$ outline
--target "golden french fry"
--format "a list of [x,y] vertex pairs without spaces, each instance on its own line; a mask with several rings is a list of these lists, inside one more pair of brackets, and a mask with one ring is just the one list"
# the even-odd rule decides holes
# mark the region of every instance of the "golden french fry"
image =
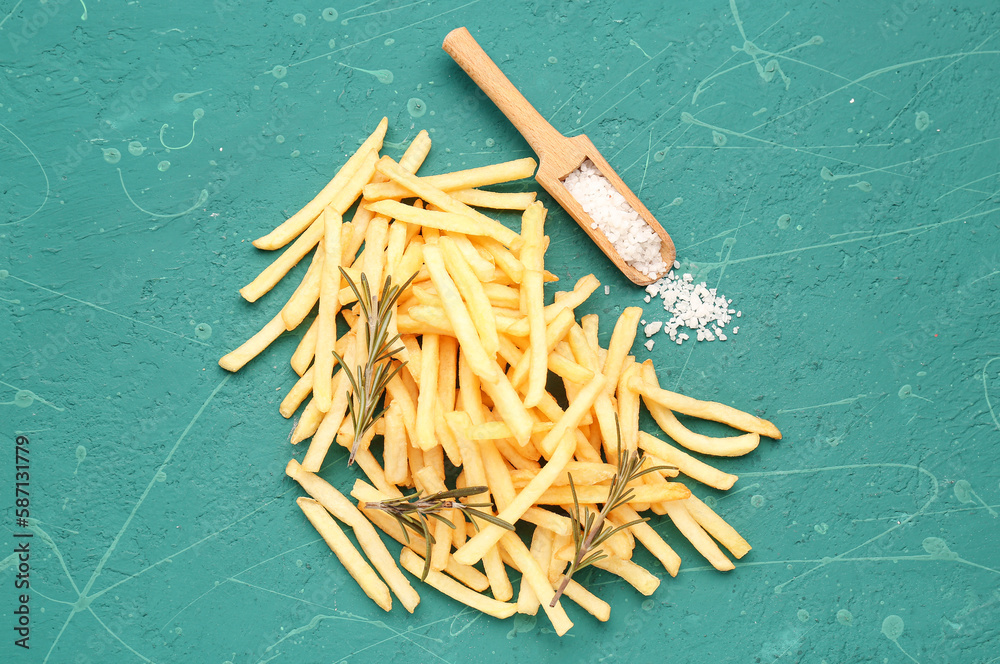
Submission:
[[738,559],[743,557],[751,548],[747,541],[729,524],[719,516],[707,505],[693,495],[684,502],[689,513],[701,527],[722,544]]
[[[421,181],[444,192],[503,183],[515,180],[531,177],[537,164],[531,157],[517,160],[440,175],[421,177]],[[394,182],[366,186],[364,193],[366,199],[374,201],[390,198],[404,198],[412,195],[411,190]]]
[[421,363],[420,372],[421,380],[416,409],[416,437],[413,442],[425,451],[430,449],[438,444],[434,430],[434,405],[438,395],[437,383],[439,374],[438,367],[439,336],[431,334],[423,335],[423,343],[420,357]]
[[583,416],[593,405],[595,400],[602,392],[606,383],[605,377],[601,374],[596,374],[586,386],[581,390],[576,399],[567,409],[542,441],[540,445],[542,454],[554,457],[557,448],[565,443],[568,438],[575,448],[576,438],[571,432],[578,427]]
[[390,157],[384,156],[379,161],[376,167],[380,173],[408,189],[427,203],[443,211],[466,216],[476,221],[482,226],[491,230],[489,235],[496,238],[509,246],[518,242],[517,234],[499,223],[457,200],[450,195],[399,167]]
[[536,200],[536,192],[495,192],[473,188],[450,191],[451,196],[457,201],[470,206],[495,209],[518,210],[524,210]]
[[[440,572],[432,569],[427,575],[425,582],[439,591],[460,602],[485,614],[502,619],[512,616],[518,610],[516,605],[487,597],[449,578]],[[424,560],[416,553],[409,549],[401,550],[400,563],[409,572],[418,578],[422,575],[425,564]]]
[[[575,484],[579,486],[609,482],[617,472],[616,465],[599,462],[586,462],[570,461],[567,465],[563,474],[557,477],[551,486],[568,486],[568,476],[572,474]],[[520,488],[524,486],[537,474],[537,470],[529,469],[527,470],[515,470],[510,473],[512,482],[515,488]]]
[[[658,486],[643,484],[634,485],[633,496],[629,503],[646,503],[676,501],[682,500],[690,496],[690,492],[683,484],[666,482]],[[573,496],[568,486],[551,486],[537,496],[534,503],[538,505],[570,505],[574,503]],[[609,494],[609,485],[604,485],[576,486],[577,499],[580,503],[603,504],[607,501]]]
[[318,218],[273,262],[267,267],[252,281],[247,285],[240,289],[240,294],[249,302],[254,302],[269,291],[310,251],[316,246],[324,234],[324,226],[322,218]]
[[500,545],[516,563],[522,574],[526,578],[543,609],[549,618],[557,634],[561,636],[567,632],[573,625],[562,607],[560,602],[556,602],[554,607],[550,605],[555,593],[548,580],[546,572],[532,556],[528,549],[514,532],[505,531],[505,535],[499,540]]
[[638,393],[628,387],[627,382],[631,377],[640,375],[640,367],[632,358],[628,356],[625,369],[620,374],[618,386],[616,390],[618,419],[620,426],[622,442],[626,450],[638,450],[640,399]]
[[239,371],[244,365],[258,355],[283,333],[285,332],[284,322],[280,313],[265,325],[262,329],[243,344],[220,359],[218,364],[225,370],[233,372]]
[[[494,440],[508,438],[513,438],[514,435],[509,426],[505,423],[501,421],[493,421],[473,426],[468,433],[471,440]],[[544,434],[551,430],[554,425],[552,422],[535,422],[532,426],[532,436],[539,434]]]
[[427,130],[421,130],[409,145],[400,159],[399,165],[408,172],[415,173],[423,163],[430,150],[432,143]]
[[318,322],[315,318],[300,341],[290,360],[291,368],[301,377],[306,371],[312,362],[314,357],[316,341],[318,334]]
[[419,596],[396,566],[395,561],[369,521],[343,494],[320,477],[301,468],[295,461],[291,459],[286,468],[286,474],[301,485],[304,490],[317,501],[331,514],[350,526],[354,531],[359,543],[372,564],[407,610],[411,613],[419,602]]
[[686,500],[676,500],[661,504],[664,509],[677,528],[708,561],[712,566],[721,571],[726,571],[734,569],[734,565],[725,555],[697,521],[689,513]]
[[[341,369],[332,379],[333,384],[331,388],[332,398],[330,407],[325,414],[320,413],[322,420],[313,431],[310,444],[302,463],[304,468],[310,472],[318,472],[347,414],[352,387],[342,366]],[[357,358],[356,333],[349,332],[344,343],[343,357],[347,367],[356,366]]]
[[499,339],[492,305],[475,273],[456,244],[448,237],[442,237],[439,244],[448,273],[452,278],[467,306],[470,315],[487,357],[495,358],[499,344]]
[[660,580],[644,568],[629,560],[611,556],[595,562],[594,566],[612,573],[620,577],[634,587],[641,593],[647,596],[652,594],[660,584]]
[[282,401],[279,407],[279,413],[287,419],[291,417],[312,390],[312,377],[313,369],[309,368],[306,372],[295,384]]
[[391,596],[388,588],[364,559],[326,510],[316,501],[310,498],[300,497],[296,501],[303,512],[363,591],[385,611],[391,610]]
[[290,442],[296,444],[311,437],[315,433],[323,418],[324,414],[317,408],[312,399],[310,399],[298,420],[292,432]]
[[[521,490],[507,506],[500,511],[499,518],[511,524],[521,518],[526,510],[535,505],[565,467],[572,457],[576,444],[575,438],[566,433],[557,445],[548,462],[539,472],[532,481]],[[486,551],[497,543],[506,531],[496,524],[487,524],[473,537],[453,554],[458,562],[471,565],[481,560]],[[573,502],[572,499],[561,503]]]
[[643,312],[641,307],[627,307],[622,313],[615,325],[609,344],[606,358],[603,364],[602,371],[608,379],[606,390],[609,395],[613,394],[617,385],[620,374],[625,364],[625,360],[634,342],[638,324]]
[[[562,311],[567,310],[572,311],[586,300],[600,284],[593,274],[589,274],[577,281],[572,291],[556,294],[554,303],[546,306],[544,311],[546,324],[550,324]],[[511,329],[509,334],[513,336],[527,337],[529,331],[526,319]],[[596,313],[591,315],[596,317]]]
[[[445,569],[450,554],[452,543],[453,528],[442,520],[434,520],[431,525],[433,532],[433,540],[430,559],[430,569],[439,571]],[[416,472],[414,477],[415,481],[420,483],[424,492],[430,494],[442,492],[447,490],[442,476],[438,475],[436,470],[428,465]],[[446,509],[440,515],[453,525],[460,514],[457,509]]]
[[[679,422],[670,409],[655,402],[643,396],[644,402],[656,422],[665,433],[686,448],[699,453],[716,456],[743,456],[759,446],[760,435],[756,433],[748,433],[732,437],[718,438],[707,436],[693,432]],[[649,386],[660,387],[651,361],[643,362],[642,377]]]
[[629,386],[649,401],[678,412],[695,417],[720,422],[741,430],[769,437],[777,440],[781,438],[780,432],[771,422],[720,403],[699,400],[653,386],[643,380],[641,376],[631,378]]
[[511,242],[517,237],[515,233],[495,221],[491,224],[485,224],[481,221],[465,215],[444,211],[428,210],[390,200],[365,203],[366,209],[389,218],[420,226],[425,229],[455,232],[473,236],[486,236],[494,239],[501,243]]
[[408,470],[406,448],[408,444],[403,420],[402,407],[398,401],[393,400],[388,407],[384,417],[385,427],[384,432],[383,459],[386,481],[398,485],[405,483],[409,475]]
[[324,257],[322,265],[319,304],[319,325],[315,353],[313,394],[320,411],[327,412],[330,408],[332,399],[334,358],[333,353],[336,342],[336,317],[340,307],[339,296],[341,285],[341,275],[340,271],[342,218],[336,211],[328,209],[323,212],[324,228]]
[[481,254],[466,235],[455,233],[448,233],[448,235],[460,250],[480,281],[485,288],[491,284],[486,283],[492,280],[495,273],[495,267],[493,258],[484,250]]
[[[561,370],[566,371],[565,367],[569,366],[564,355],[558,361],[554,360],[548,356],[554,352],[557,345],[568,332],[574,324],[573,316],[570,311],[564,310],[544,328],[544,345],[547,369],[552,369],[553,366],[558,366]],[[514,386],[520,388],[527,377],[530,369],[530,359],[534,346],[531,351],[522,356],[516,365],[510,379]],[[537,342],[529,339],[529,345]],[[594,373],[588,372],[591,378]]]
[[529,356],[528,384],[524,402],[527,407],[534,407],[542,397],[547,376],[549,350],[547,346],[542,273],[543,268],[542,243],[544,235],[543,227],[545,216],[545,209],[539,201],[528,207],[522,217],[522,233],[524,237],[524,245],[521,252],[521,260],[525,267],[521,289],[525,304],[525,309],[529,330],[529,344],[527,352]]
[[325,242],[321,238],[306,274],[287,303],[283,306],[281,313],[286,329],[290,331],[299,326],[319,300],[320,288],[325,252]]
[[[540,568],[546,571],[551,563],[553,540],[553,533],[543,528],[536,528],[533,533],[529,550],[532,557],[538,564]],[[533,590],[528,576],[522,576],[517,603],[518,613],[529,615],[536,615],[540,603],[538,597]],[[548,580],[546,573],[546,581]]]
[[484,382],[496,382],[502,375],[497,366],[485,349],[470,315],[456,285],[447,271],[440,248],[435,246],[426,246],[424,250],[424,259],[434,284],[441,298],[447,315],[453,327],[461,348],[473,370]]
[[[488,487],[485,469],[479,447],[469,439],[467,434],[473,422],[467,412],[456,411],[446,414],[445,418],[454,435],[460,450],[464,469],[465,478],[468,485]],[[494,547],[483,558],[484,570],[495,598],[501,601],[507,601],[513,597],[513,589],[498,551]],[[487,493],[476,497],[484,502],[491,500],[488,490]]]
[[[373,524],[398,542],[419,555],[423,554],[426,550],[425,540],[420,536],[413,533],[408,534],[408,541],[399,522],[381,510],[365,507],[369,503],[375,503],[393,496],[383,493],[361,480],[356,480],[351,493],[359,502],[358,506],[362,512]],[[489,582],[485,575],[474,567],[461,565],[451,557],[444,571],[470,588],[480,592],[489,587]],[[420,568],[422,571],[424,561],[420,561]]]
[[[524,267],[520,260],[506,248],[502,242],[492,237],[486,237],[481,232],[469,238],[475,246],[482,247],[493,259],[497,267],[514,283],[521,283],[523,276]],[[522,336],[526,336],[526,332]]]
[[[663,565],[666,570],[671,576],[676,577],[682,560],[679,556],[647,522],[640,522],[632,525],[629,529],[634,535]],[[625,504],[615,510],[614,514],[618,516],[623,523],[633,522],[641,517],[630,505]]]
[[737,481],[738,476],[726,473],[710,466],[690,455],[644,432],[639,432],[638,439],[639,446],[648,453],[662,460],[666,463],[677,467],[680,472],[697,481],[717,489],[728,490]]
[[252,242],[259,249],[273,250],[282,247],[298,235],[327,207],[334,197],[347,183],[364,162],[366,156],[381,149],[388,122],[384,117],[375,130],[316,197],[302,209],[267,235]]

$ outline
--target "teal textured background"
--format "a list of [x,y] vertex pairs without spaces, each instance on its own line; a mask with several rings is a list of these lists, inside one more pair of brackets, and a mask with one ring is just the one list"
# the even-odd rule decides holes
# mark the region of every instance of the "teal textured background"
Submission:
[[[19,662],[230,662],[507,661],[859,662],[1000,662],[1000,420],[1000,312],[1000,132],[996,82],[1000,73],[1000,11],[994,1],[653,3],[428,1],[144,3],[88,0],[4,0],[0,7],[0,432],[4,445],[1,487],[13,486],[15,434],[32,439],[32,650],[13,647],[13,489],[4,489],[4,552],[0,553],[0,660]],[[741,308],[740,333],[725,343],[635,345],[637,358],[653,357],[667,386],[761,413],[782,428],[785,440],[715,464],[742,477],[728,494],[699,490],[755,547],[731,574],[715,573],[662,518],[652,520],[685,561],[673,580],[643,551],[636,555],[665,579],[649,600],[601,571],[581,578],[614,607],[611,622],[600,624],[570,605],[576,628],[559,640],[542,617],[502,622],[478,616],[427,588],[415,614],[381,612],[361,593],[293,505],[300,490],[284,477],[290,426],[276,406],[293,381],[287,361],[298,335],[288,335],[238,375],[227,376],[215,362],[270,319],[296,278],[250,306],[236,292],[273,258],[249,244],[308,201],[384,114],[391,120],[386,153],[394,155],[422,128],[433,132],[428,174],[531,155],[522,139],[439,47],[446,32],[465,24],[531,102],[565,134],[586,132],[676,240],[679,258]],[[612,315],[629,305],[645,306],[650,321],[663,312],[617,274],[562,211],[551,210],[547,267],[566,282],[593,271],[612,291],[599,290],[582,310]],[[346,490],[357,472],[335,459],[323,476]]]

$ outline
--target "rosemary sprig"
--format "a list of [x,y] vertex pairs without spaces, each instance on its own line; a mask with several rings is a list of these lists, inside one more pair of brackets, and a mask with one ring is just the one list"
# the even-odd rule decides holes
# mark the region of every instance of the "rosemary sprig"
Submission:
[[333,351],[334,356],[345,372],[353,388],[349,401],[349,409],[354,429],[354,435],[348,465],[352,464],[362,439],[366,433],[385,412],[385,408],[378,408],[387,385],[400,370],[405,362],[392,366],[391,359],[401,348],[391,348],[399,340],[399,333],[388,339],[391,311],[400,295],[417,275],[413,275],[401,286],[391,285],[391,277],[387,275],[380,296],[376,297],[371,291],[366,275],[362,272],[360,289],[341,266],[341,272],[348,285],[357,297],[361,312],[365,319],[365,329],[367,352],[367,360],[364,367],[358,366],[356,373],[352,373],[339,354]]
[[478,531],[479,527],[475,519],[480,519],[509,530],[514,530],[514,526],[494,515],[489,511],[482,511],[476,508],[492,509],[491,503],[462,503],[458,499],[486,493],[488,488],[484,486],[475,486],[421,496],[419,492],[405,496],[366,504],[366,508],[382,510],[396,519],[402,528],[405,541],[409,543],[408,529],[423,537],[425,541],[424,565],[421,580],[425,580],[429,570],[431,555],[431,547],[435,540],[430,531],[428,517],[437,519],[453,529],[457,526],[439,512],[446,509],[458,509],[463,513]]
[[651,472],[673,469],[673,467],[661,465],[642,468],[646,458],[639,450],[626,450],[623,456],[620,426],[616,416],[617,448],[617,462],[618,470],[610,483],[608,499],[598,514],[587,509],[586,516],[578,500],[572,474],[567,475],[574,503],[573,512],[573,537],[576,554],[549,604],[554,607],[575,573],[607,557],[603,551],[593,551],[618,532],[637,524],[648,521],[647,517],[640,518],[621,525],[605,528],[605,521],[610,513],[630,501],[634,494],[634,488],[629,486],[632,482]]

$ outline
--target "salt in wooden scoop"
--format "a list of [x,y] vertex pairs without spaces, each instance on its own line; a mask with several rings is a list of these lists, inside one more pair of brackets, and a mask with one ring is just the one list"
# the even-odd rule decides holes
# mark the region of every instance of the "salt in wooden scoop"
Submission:
[[[540,162],[536,175],[537,181],[583,229],[598,246],[633,283],[645,286],[666,274],[673,266],[676,252],[671,238],[644,205],[631,191],[603,157],[588,137],[582,134],[569,138],[565,137],[538,113],[482,49],[464,26],[449,32],[443,43],[443,48],[499,108],[518,130],[537,154]],[[627,263],[564,184],[565,177],[577,169],[588,159],[651,228],[661,240],[661,255],[666,268],[653,279]]]

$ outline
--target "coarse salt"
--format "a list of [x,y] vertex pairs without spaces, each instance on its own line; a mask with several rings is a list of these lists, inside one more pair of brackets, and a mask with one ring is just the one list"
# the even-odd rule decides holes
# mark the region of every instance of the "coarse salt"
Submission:
[[[695,283],[693,275],[689,273],[678,274],[679,263],[675,262],[674,267],[666,276],[647,287],[646,292],[649,297],[660,297],[663,302],[665,311],[669,312],[672,316],[668,322],[654,321],[644,326],[644,331],[647,337],[661,330],[675,343],[681,344],[692,337],[681,329],[686,328],[693,332],[697,341],[727,341],[728,337],[724,332],[726,326],[732,319],[734,310],[730,308],[731,300],[717,294],[716,288],[708,288],[705,282]],[[739,328],[735,327],[731,333],[736,334]],[[740,317],[742,312],[737,311],[735,316]]]
[[668,267],[661,257],[661,240],[649,225],[628,203],[625,199],[588,159],[562,181],[570,193],[580,203],[584,210],[594,221],[592,228],[600,230],[625,262],[646,276],[652,278],[662,274]]

